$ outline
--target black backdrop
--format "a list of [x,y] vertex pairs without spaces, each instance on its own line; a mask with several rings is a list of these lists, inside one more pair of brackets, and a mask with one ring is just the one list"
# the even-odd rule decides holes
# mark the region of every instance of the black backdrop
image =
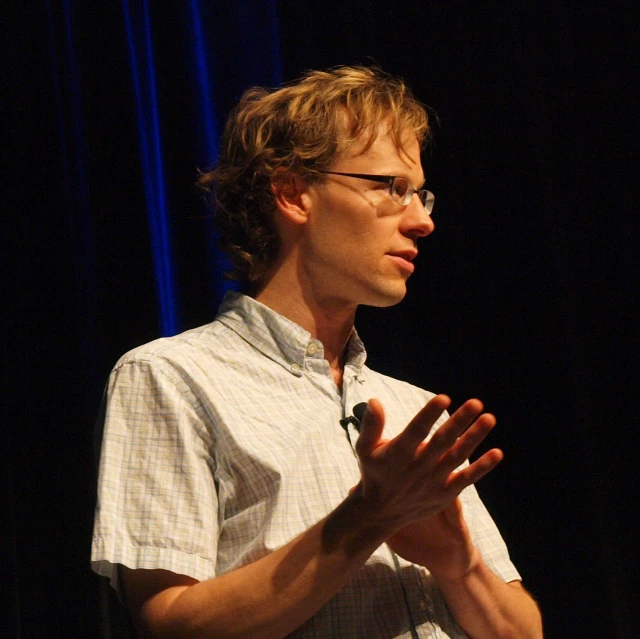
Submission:
[[[418,96],[440,114],[435,150],[427,162],[427,185],[437,194],[436,233],[426,240],[405,303],[391,310],[362,309],[357,322],[376,368],[461,400],[480,396],[500,420],[489,444],[503,447],[507,459],[479,488],[510,546],[512,556],[543,610],[548,637],[637,637],[638,592],[635,513],[638,506],[637,431],[639,277],[635,248],[638,226],[638,40],[635,15],[621,4],[489,3],[480,10],[465,2],[249,1],[219,4],[199,1],[213,96],[212,120],[219,124],[244,87],[295,78],[303,69],[372,62],[407,78]],[[145,3],[20,2],[5,12],[9,110],[3,119],[6,210],[3,225],[7,326],[3,351],[2,500],[2,621],[12,637],[100,637],[98,586],[87,568],[94,490],[92,427],[106,373],[123,351],[163,333],[153,243],[150,237],[131,64],[123,13],[135,15]],[[175,294],[176,325],[186,328],[210,321],[221,294],[218,257],[212,257],[210,230],[192,181],[213,152],[206,148],[193,54],[192,2],[149,4]]]

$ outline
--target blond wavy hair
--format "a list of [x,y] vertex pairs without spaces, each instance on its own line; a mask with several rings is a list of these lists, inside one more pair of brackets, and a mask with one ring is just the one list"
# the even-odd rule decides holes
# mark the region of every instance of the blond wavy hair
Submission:
[[296,173],[309,183],[323,181],[324,177],[319,171],[328,170],[345,150],[357,141],[364,140],[363,152],[375,141],[381,121],[387,123],[396,146],[404,152],[403,141],[407,131],[414,133],[423,148],[431,138],[427,107],[417,101],[403,80],[389,75],[377,68],[359,67],[338,67],[324,71],[310,71],[297,81],[274,90],[256,87],[247,90],[228,118],[222,138],[219,162],[212,171],[201,174],[198,184],[210,194],[220,247],[229,254],[234,268],[228,277],[245,281],[254,286],[262,281],[278,255],[279,240],[273,221],[275,205],[272,183]]

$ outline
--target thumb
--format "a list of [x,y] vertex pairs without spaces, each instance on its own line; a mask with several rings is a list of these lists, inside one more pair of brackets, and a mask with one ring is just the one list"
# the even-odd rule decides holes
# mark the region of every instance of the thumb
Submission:
[[376,399],[371,399],[368,403],[366,412],[362,418],[361,423],[360,434],[355,447],[357,454],[361,460],[365,460],[379,444],[383,431],[385,420],[384,408],[380,402]]

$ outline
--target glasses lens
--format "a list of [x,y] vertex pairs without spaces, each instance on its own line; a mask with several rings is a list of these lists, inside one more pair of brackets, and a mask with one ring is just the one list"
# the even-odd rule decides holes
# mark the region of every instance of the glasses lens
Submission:
[[421,201],[422,202],[427,213],[430,215],[433,209],[434,203],[434,194],[427,190],[423,190],[419,192],[419,196]]
[[401,177],[396,177],[393,182],[391,190],[391,197],[401,205],[406,205],[410,200],[414,191],[412,185],[408,179]]

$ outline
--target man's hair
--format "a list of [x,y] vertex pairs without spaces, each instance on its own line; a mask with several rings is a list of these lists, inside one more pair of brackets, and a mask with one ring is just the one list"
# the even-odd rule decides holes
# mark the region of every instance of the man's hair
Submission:
[[416,100],[402,79],[388,75],[377,68],[357,67],[338,67],[324,71],[309,71],[298,81],[273,90],[256,87],[247,90],[230,114],[222,137],[219,162],[214,170],[200,175],[199,186],[211,194],[220,247],[229,254],[234,268],[228,277],[255,284],[264,278],[277,257],[280,242],[273,221],[275,202],[271,184],[295,174],[310,182],[322,181],[325,177],[318,172],[329,169],[343,152],[358,140],[364,140],[364,152],[375,140],[381,122],[388,122],[393,140],[399,150],[404,151],[403,138],[408,131],[414,134],[423,148],[428,143],[430,131],[426,107]]

